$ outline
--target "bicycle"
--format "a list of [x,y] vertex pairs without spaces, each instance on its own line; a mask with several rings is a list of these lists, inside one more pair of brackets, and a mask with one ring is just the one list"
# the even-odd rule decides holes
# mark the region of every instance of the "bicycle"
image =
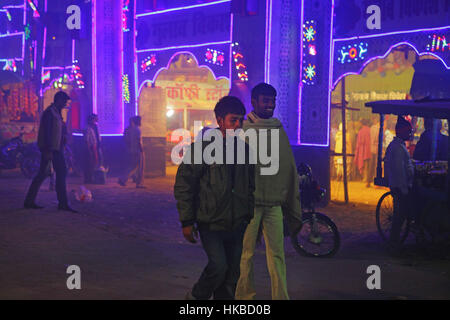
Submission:
[[313,257],[331,257],[336,254],[340,247],[340,235],[337,226],[329,217],[322,213],[315,211],[315,204],[322,202],[325,197],[326,190],[320,187],[316,181],[312,178],[312,171],[309,165],[305,164],[300,164],[297,169],[300,181],[300,195],[302,210],[302,226],[296,234],[291,236],[291,242],[296,251],[302,256]]

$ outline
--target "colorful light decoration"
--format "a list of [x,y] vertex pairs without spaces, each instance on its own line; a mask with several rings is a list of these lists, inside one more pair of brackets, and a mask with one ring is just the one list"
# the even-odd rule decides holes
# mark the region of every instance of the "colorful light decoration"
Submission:
[[42,84],[46,82],[46,81],[50,81],[51,71],[49,70],[47,71],[42,74],[41,81]]
[[4,12],[6,14],[8,21],[12,21],[12,18],[10,13],[9,13],[8,9],[0,9],[0,12]]
[[147,71],[153,66],[155,66],[157,61],[156,56],[155,54],[151,54],[151,55],[147,57],[147,58],[142,61],[141,66],[141,72],[143,73]]
[[129,4],[130,0],[125,0],[123,1],[122,16],[122,28],[123,32],[127,32],[131,30],[128,27],[128,19],[127,14],[129,11]]
[[232,48],[233,58],[237,72],[237,77],[242,81],[248,81],[248,78],[247,67],[244,62],[244,57],[240,50],[239,46],[240,45],[236,42],[232,44]]
[[224,53],[213,49],[210,49],[208,48],[205,54],[205,61],[214,65],[224,66],[223,65],[224,60],[225,62]]
[[304,38],[307,42],[310,42],[315,41],[316,29],[316,24],[314,20],[309,20],[311,21],[306,21],[304,25],[303,26],[304,30],[303,34]]
[[129,79],[128,74],[124,74],[122,77],[123,96],[123,101],[126,103],[130,103],[130,98],[129,83]]
[[447,49],[449,52],[450,50],[450,44],[447,40],[445,36],[446,35],[439,36],[435,34],[427,36],[431,39],[431,43],[427,44],[426,48],[428,52],[429,51],[434,52],[439,51],[443,52]]
[[5,64],[3,68],[4,71],[10,71],[15,72],[17,71],[17,67],[14,59],[9,59],[5,61]]
[[25,36],[25,40],[28,40],[29,39],[31,35],[31,31],[30,26],[28,23],[24,28]]
[[308,64],[308,66],[304,67],[304,74],[303,72],[304,79],[302,79],[303,83],[307,84],[308,85],[312,85],[314,84],[314,80],[316,76],[316,66],[314,65]]
[[80,71],[80,67],[78,65],[78,60],[74,60],[73,62],[72,69],[72,77],[74,77],[70,80],[74,81],[79,89],[83,89],[84,87],[83,75],[82,74]]
[[28,3],[33,11],[33,17],[37,18],[40,17],[39,13],[37,9],[32,0],[27,0],[28,2]]
[[364,60],[366,58],[366,54],[368,50],[368,43],[361,42],[351,45],[347,45],[342,47],[338,52],[339,54],[338,61],[342,63],[342,64],[347,63],[355,62]]
[[316,22],[313,20],[307,20],[303,25],[303,62],[302,79],[302,83],[309,85],[314,85],[315,83],[317,72],[316,62],[317,57],[316,30]]

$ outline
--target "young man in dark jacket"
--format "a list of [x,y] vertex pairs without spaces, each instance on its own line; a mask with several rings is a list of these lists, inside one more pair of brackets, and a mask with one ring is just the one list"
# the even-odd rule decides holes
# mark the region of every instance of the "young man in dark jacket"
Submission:
[[[204,133],[205,138],[198,140],[191,145],[178,169],[174,190],[184,237],[189,241],[195,243],[195,225],[197,225],[203,247],[208,257],[208,263],[193,289],[187,294],[186,298],[206,300],[212,296],[216,299],[234,299],[235,288],[239,277],[239,267],[242,250],[243,237],[247,226],[253,216],[254,206],[254,166],[249,163],[249,147],[244,143],[244,150],[237,148],[238,142],[237,137],[231,137],[227,134],[226,129],[235,130],[241,128],[246,109],[238,98],[230,96],[225,96],[219,101],[214,109],[219,128],[211,129]],[[223,160],[212,163],[205,159],[205,153],[218,138],[223,145]],[[194,161],[196,143],[203,156],[200,161]],[[204,141],[212,132],[215,136],[211,141]],[[237,161],[238,157],[245,161]],[[238,152],[245,152],[244,156]]]
[[34,178],[26,196],[24,207],[28,209],[36,209],[43,208],[35,203],[36,197],[42,183],[49,175],[50,171],[50,166],[53,162],[53,167],[56,174],[56,191],[59,204],[57,209],[66,211],[77,212],[69,206],[67,197],[66,184],[66,178],[67,170],[64,155],[64,148],[66,144],[67,136],[66,127],[61,114],[61,110],[66,107],[67,103],[71,98],[61,90],[54,95],[54,101],[43,113],[40,123],[38,134],[38,146],[41,152],[41,159],[39,171]]

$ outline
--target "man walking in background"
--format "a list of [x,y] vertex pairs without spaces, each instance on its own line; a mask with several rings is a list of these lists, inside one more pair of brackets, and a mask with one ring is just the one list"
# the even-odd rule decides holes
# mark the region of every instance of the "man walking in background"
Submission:
[[123,175],[119,178],[118,182],[121,186],[125,186],[130,176],[133,176],[133,179],[136,184],[136,188],[146,188],[143,185],[144,157],[141,133],[140,127],[141,125],[141,116],[135,116],[130,119],[130,125],[125,130],[124,135],[124,139],[126,148],[127,164]]
[[39,171],[34,178],[26,196],[24,207],[30,209],[38,209],[43,208],[35,203],[36,197],[42,183],[50,174],[50,167],[52,163],[56,176],[56,191],[59,204],[57,209],[73,212],[77,212],[69,206],[68,202],[66,186],[66,178],[67,170],[64,155],[64,148],[66,143],[67,137],[66,127],[61,114],[61,110],[66,107],[67,103],[70,99],[68,95],[62,91],[55,93],[54,101],[43,113],[40,123],[38,134],[38,146],[41,152],[41,159]]

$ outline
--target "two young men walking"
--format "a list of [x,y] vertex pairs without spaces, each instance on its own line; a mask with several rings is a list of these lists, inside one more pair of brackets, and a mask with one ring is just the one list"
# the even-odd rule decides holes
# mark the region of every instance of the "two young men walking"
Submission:
[[[200,299],[208,299],[212,296],[216,299],[255,299],[253,272],[253,257],[259,230],[262,224],[266,247],[267,262],[272,282],[272,299],[289,299],[287,291],[284,251],[283,212],[291,228],[298,228],[301,223],[301,215],[296,166],[287,136],[279,120],[272,117],[275,106],[276,90],[271,86],[262,82],[252,90],[252,104],[254,111],[248,115],[248,121],[243,121],[245,109],[241,101],[234,97],[228,96],[221,99],[216,106],[215,111],[219,129],[225,139],[227,129],[255,130],[259,147],[260,132],[270,132],[278,129],[278,141],[279,153],[267,151],[279,161],[278,171],[270,175],[261,175],[262,169],[266,166],[259,160],[252,164],[251,146],[245,145],[245,164],[228,163],[196,164],[192,161],[188,164],[183,161],[178,170],[174,190],[176,200],[185,239],[194,243],[194,224],[198,227],[203,247],[208,257],[208,264],[187,298]],[[193,160],[192,152],[196,143],[201,143],[203,151],[211,142],[199,141],[193,144],[184,157]],[[229,148],[224,148],[224,159]]]

